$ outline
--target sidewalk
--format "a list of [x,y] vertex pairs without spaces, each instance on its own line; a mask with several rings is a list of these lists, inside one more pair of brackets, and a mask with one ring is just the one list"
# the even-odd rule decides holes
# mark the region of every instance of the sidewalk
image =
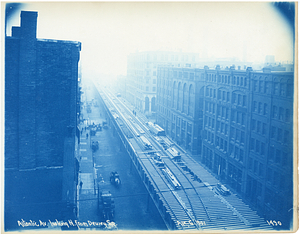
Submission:
[[[80,139],[79,154],[79,172],[78,185],[79,183],[78,192],[78,201],[79,199],[78,215],[79,221],[85,221],[93,219],[97,210],[97,198],[96,191],[94,187],[94,168],[93,161],[92,150],[90,146],[90,132],[87,128],[86,131],[84,130]],[[80,126],[84,129],[85,125]],[[86,138],[86,134],[88,134],[88,138]],[[79,185],[82,181],[82,186]]]

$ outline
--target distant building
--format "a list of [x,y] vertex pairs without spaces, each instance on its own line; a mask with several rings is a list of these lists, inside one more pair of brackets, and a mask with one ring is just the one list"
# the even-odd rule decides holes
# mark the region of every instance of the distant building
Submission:
[[151,114],[156,112],[156,103],[157,81],[157,69],[158,65],[163,65],[177,67],[196,67],[198,63],[199,59],[199,55],[195,53],[169,52],[157,52],[151,51],[149,52],[140,52],[133,54],[129,54],[127,62],[127,83],[126,96],[127,100],[139,110],[147,114]]
[[76,190],[78,166],[78,162],[75,157],[75,149],[78,144],[79,131],[77,127],[80,109],[79,105],[80,101],[78,83],[78,63],[82,44],[78,42],[36,39],[37,12],[21,11],[21,27],[12,27],[12,37],[5,37],[5,230],[13,230],[19,228],[17,221],[22,219],[26,221],[33,220],[63,220],[76,217]]
[[121,75],[117,77],[116,82],[116,88],[115,88],[118,95],[121,95],[122,97],[126,97],[126,90],[127,82],[127,78],[128,77],[124,76]]
[[217,177],[224,183],[229,186],[246,199],[262,214],[269,220],[280,220],[288,228],[292,219],[293,199],[293,97],[294,77],[292,72],[273,72],[266,68],[262,71],[254,71],[250,68],[243,70],[236,70],[233,65],[230,69],[222,70],[217,65],[216,69],[195,69],[164,67],[158,68],[157,95],[157,123],[165,129],[167,134],[179,144],[199,158],[202,163]]
[[265,64],[267,65],[271,65],[275,64],[275,56],[273,55],[267,55],[265,58]]

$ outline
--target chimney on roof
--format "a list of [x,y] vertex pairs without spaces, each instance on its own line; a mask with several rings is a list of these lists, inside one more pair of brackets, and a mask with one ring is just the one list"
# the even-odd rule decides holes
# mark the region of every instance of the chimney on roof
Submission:
[[34,39],[36,38],[37,24],[37,18],[38,14],[37,12],[29,11],[21,11],[21,29],[22,33],[21,37],[25,39]]
[[253,71],[252,67],[247,67],[246,71],[249,72]]

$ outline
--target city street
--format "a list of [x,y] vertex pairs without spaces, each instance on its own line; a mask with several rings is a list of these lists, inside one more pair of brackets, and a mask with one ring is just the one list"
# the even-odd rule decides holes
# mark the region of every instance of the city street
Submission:
[[[79,184],[82,180],[82,186],[78,185],[79,201],[79,209],[78,211],[79,221],[84,222],[90,221],[95,222],[105,221],[100,218],[97,208],[97,189],[99,184],[100,191],[106,190],[111,192],[115,202],[115,216],[113,221],[117,224],[118,229],[125,230],[167,230],[158,212],[151,201],[151,199],[148,205],[148,194],[128,155],[122,148],[118,137],[113,135],[113,130],[109,127],[96,132],[95,136],[91,136],[87,126],[82,124],[81,127],[82,130],[79,151],[80,163]],[[96,105],[92,105],[91,109],[91,113],[87,113],[86,108],[82,110],[83,119],[88,119],[88,123],[94,124],[102,123],[105,119],[105,115],[101,106],[97,105],[101,102],[92,94],[99,95],[89,89],[87,95],[87,101],[95,100]],[[110,183],[110,172],[117,171],[120,176],[121,185],[117,187]],[[93,153],[91,147],[92,142],[99,142],[99,149]]]

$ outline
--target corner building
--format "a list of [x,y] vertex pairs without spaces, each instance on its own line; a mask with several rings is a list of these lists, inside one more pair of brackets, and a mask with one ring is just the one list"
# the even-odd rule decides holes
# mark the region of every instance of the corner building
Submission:
[[12,27],[12,37],[5,37],[5,230],[14,230],[19,228],[17,221],[22,219],[29,222],[29,220],[40,221],[74,219],[76,215],[76,191],[78,167],[78,162],[76,158],[76,149],[78,145],[79,133],[77,126],[79,114],[78,64],[81,47],[81,43],[77,42],[40,39],[36,39],[37,12],[21,11],[21,27]]
[[126,98],[134,107],[143,112],[147,114],[151,114],[156,112],[156,108],[157,78],[157,67],[160,65],[172,65],[175,67],[196,67],[199,61],[199,55],[195,53],[172,52],[154,51],[147,52],[139,52],[129,55],[127,61],[127,73],[126,94]]
[[254,71],[250,68],[243,70],[235,70],[234,66],[222,71],[217,65],[215,70],[207,67],[203,69],[195,69],[164,67],[158,68],[157,121],[166,131],[168,135],[192,154],[200,159],[201,163],[217,177],[223,183],[239,194],[261,213],[267,220],[280,220],[283,225],[288,228],[293,215],[291,211],[293,206],[293,84],[294,74],[290,72],[271,72],[270,68],[262,71]]

